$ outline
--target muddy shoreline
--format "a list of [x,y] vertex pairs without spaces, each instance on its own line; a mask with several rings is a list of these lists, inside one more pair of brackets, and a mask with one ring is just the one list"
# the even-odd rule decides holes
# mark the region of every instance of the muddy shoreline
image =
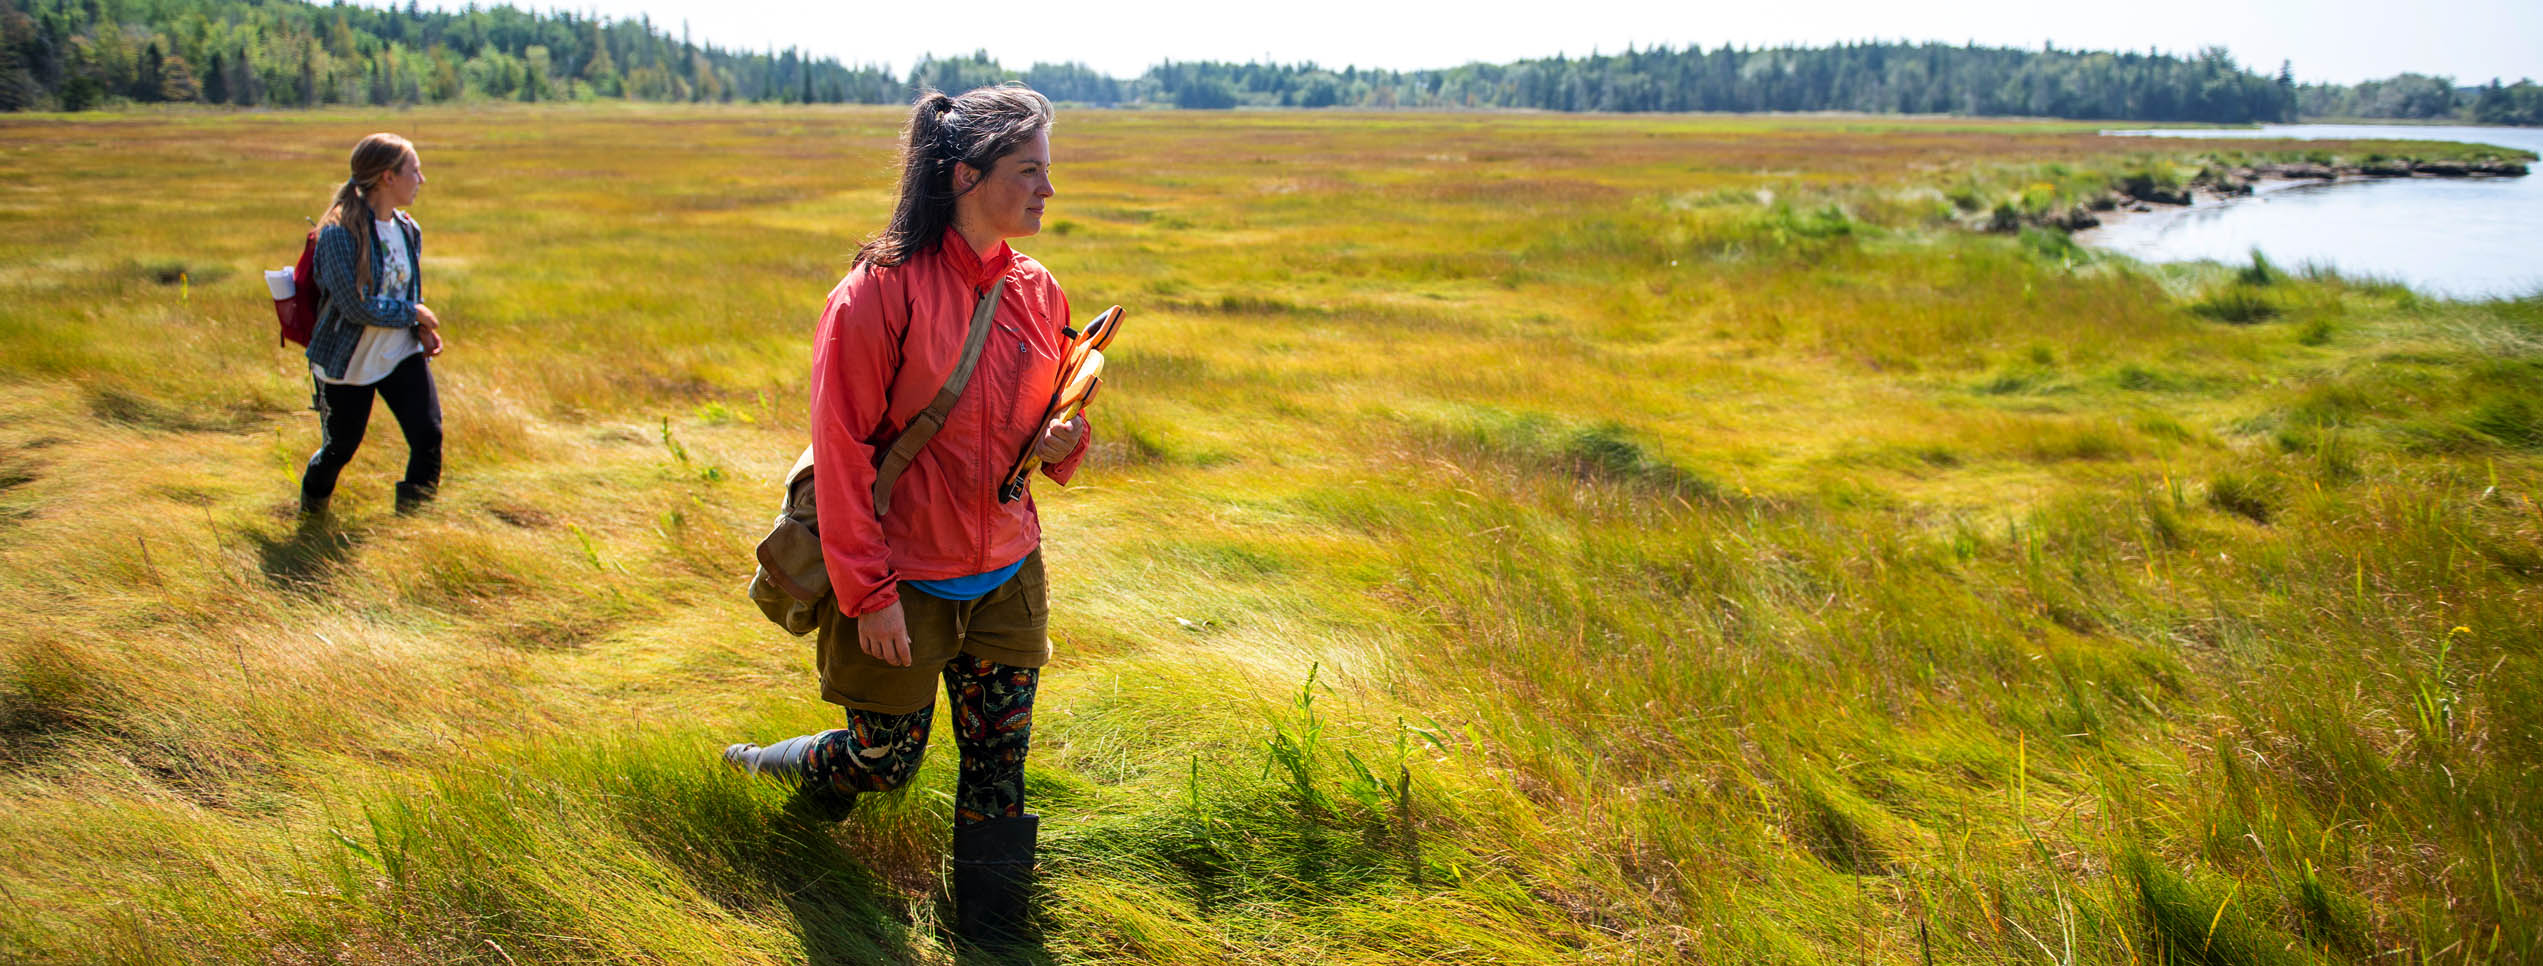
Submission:
[[[2385,159],[2357,164],[2277,163],[2204,170],[2184,184],[2166,187],[2143,175],[2122,179],[2103,194],[2062,212],[2024,220],[2077,233],[2145,216],[2160,215],[2225,204],[2237,198],[2310,185],[2415,178],[2507,178],[2528,176],[2529,165],[2514,161],[2481,161]],[[2020,225],[2004,226],[2000,216],[1989,227],[1994,230],[2016,230]]]

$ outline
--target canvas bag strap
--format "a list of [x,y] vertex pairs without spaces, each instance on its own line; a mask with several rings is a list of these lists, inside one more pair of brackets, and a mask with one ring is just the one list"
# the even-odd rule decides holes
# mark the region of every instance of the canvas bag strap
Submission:
[[992,319],[1000,301],[1006,280],[1001,277],[981,298],[974,312],[961,359],[941,390],[927,408],[915,416],[893,444],[877,468],[872,500],[876,516],[888,513],[893,485],[943,425],[966,385],[983,351]]

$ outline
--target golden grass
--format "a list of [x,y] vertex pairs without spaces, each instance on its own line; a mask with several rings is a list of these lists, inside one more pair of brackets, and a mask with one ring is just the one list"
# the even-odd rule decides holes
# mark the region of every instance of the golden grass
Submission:
[[[1042,489],[1060,657],[1045,678],[1030,791],[1045,820],[1050,956],[1061,961],[1270,962],[2524,962],[2543,956],[2536,816],[2543,560],[2543,316],[2534,300],[2457,306],[2341,279],[2268,279],[2270,319],[2227,325],[2192,310],[2238,284],[2231,269],[2114,265],[1961,229],[1953,192],[1994,202],[2089,192],[2120,172],[2196,162],[2064,124],[1900,119],[1074,112],[1062,116],[1049,230],[1021,245],[1064,280],[1082,317],[1116,301],[1132,308],[1080,486]],[[723,742],[827,727],[802,643],[766,626],[738,593],[779,472],[802,440],[803,353],[818,301],[889,203],[890,110],[605,108],[0,119],[0,731],[0,959],[46,962],[949,962],[937,881],[953,767],[941,748],[913,788],[828,828],[712,766]],[[272,347],[257,271],[286,260],[351,141],[388,127],[424,150],[427,295],[448,323],[449,482],[429,514],[388,514],[401,446],[384,417],[344,481],[337,528],[295,528],[292,486],[316,434],[298,355]]]

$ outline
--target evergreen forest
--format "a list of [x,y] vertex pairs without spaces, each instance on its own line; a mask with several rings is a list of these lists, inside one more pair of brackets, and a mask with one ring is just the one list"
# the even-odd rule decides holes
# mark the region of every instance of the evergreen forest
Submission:
[[1648,49],[1407,72],[1296,64],[1167,61],[1125,80],[1074,62],[1013,70],[982,54],[919,57],[905,75],[878,64],[848,65],[796,49],[754,51],[723,48],[643,18],[628,21],[493,5],[454,12],[279,0],[0,0],[0,110],[83,110],[148,102],[282,107],[614,99],[666,102],[893,103],[922,87],[953,90],[1019,80],[1060,100],[1090,105],[1191,108],[1533,109],[1569,112],[1810,111],[2048,117],[2241,124],[2323,116],[2543,124],[2543,90],[2531,82],[2460,89],[2444,78],[2413,74],[2356,85],[2297,85],[2290,64],[2271,74],[2255,73],[2215,46],[2187,55],[1872,42],[1817,47]]
[[2452,78],[2406,72],[2393,78],[2350,85],[2301,85],[2298,90],[2298,114],[2307,118],[2451,121],[2528,126],[2543,125],[2543,88],[2527,78],[2509,86],[2494,78],[2485,86],[2459,87]]

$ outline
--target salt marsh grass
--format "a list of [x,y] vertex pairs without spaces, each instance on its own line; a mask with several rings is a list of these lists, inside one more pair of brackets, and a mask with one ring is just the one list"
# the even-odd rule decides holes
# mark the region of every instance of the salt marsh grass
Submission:
[[[1048,958],[1068,962],[2531,962],[2543,957],[2543,637],[2543,302],[2437,303],[2392,286],[2241,265],[2146,268],[1963,226],[2000,204],[2041,209],[2124,178],[2198,170],[2070,125],[1921,120],[1080,112],[1061,117],[1051,232],[1019,244],[1063,279],[1082,317],[1117,301],[1131,309],[1080,486],[1042,489],[1059,658],[1044,680],[1029,793],[1045,819]],[[711,766],[722,743],[829,727],[802,642],[768,627],[738,593],[779,474],[803,439],[804,357],[819,300],[888,205],[893,111],[603,108],[0,119],[0,813],[0,960],[36,962],[950,962],[938,874],[954,768],[941,748],[913,786],[832,828]],[[385,127],[413,137],[432,167],[421,202],[428,296],[448,323],[449,482],[429,513],[388,512],[400,443],[382,424],[344,479],[334,526],[297,526],[291,488],[316,434],[298,355],[275,348],[257,271],[288,260],[354,138]]]

